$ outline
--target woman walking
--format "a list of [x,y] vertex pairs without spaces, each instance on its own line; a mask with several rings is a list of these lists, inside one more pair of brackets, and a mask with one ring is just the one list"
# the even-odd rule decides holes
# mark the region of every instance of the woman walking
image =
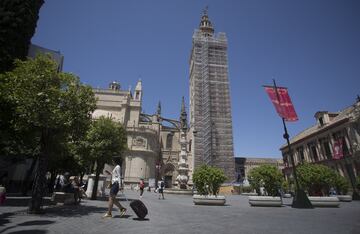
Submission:
[[145,183],[143,178],[141,178],[139,183],[140,193],[140,198],[142,198],[145,186]]
[[117,159],[114,159],[114,163],[116,163],[116,165],[112,172],[112,178],[110,192],[108,209],[107,213],[102,217],[105,218],[111,218],[112,216],[112,209],[114,204],[119,208],[120,212],[120,216],[123,216],[126,212],[127,209],[122,206],[116,198],[116,196],[120,189],[121,184],[122,186],[121,175],[121,168],[119,164],[115,160]]

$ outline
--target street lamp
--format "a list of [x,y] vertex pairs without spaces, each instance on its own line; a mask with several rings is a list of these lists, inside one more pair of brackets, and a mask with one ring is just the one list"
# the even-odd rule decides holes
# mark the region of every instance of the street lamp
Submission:
[[157,162],[156,167],[156,173],[157,173],[155,186],[157,186],[158,180],[160,173],[161,166],[160,162]]

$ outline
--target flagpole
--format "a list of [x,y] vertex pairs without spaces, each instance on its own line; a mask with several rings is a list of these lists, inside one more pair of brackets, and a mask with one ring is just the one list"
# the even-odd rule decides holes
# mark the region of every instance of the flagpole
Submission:
[[[291,163],[293,168],[294,180],[295,178],[296,191],[295,196],[293,200],[292,207],[295,208],[313,208],[313,207],[306,194],[300,187],[299,184],[296,171],[296,167],[292,151],[291,152],[291,147],[288,133],[284,117],[282,117],[282,119],[284,130],[283,138],[286,139],[288,148],[288,153],[290,157]],[[280,97],[277,88],[276,84],[275,79],[273,79],[273,83],[279,105],[280,107]]]

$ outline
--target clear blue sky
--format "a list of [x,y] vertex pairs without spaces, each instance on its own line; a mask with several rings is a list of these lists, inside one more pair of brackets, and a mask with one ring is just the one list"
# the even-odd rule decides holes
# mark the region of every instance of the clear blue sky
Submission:
[[60,51],[65,56],[64,71],[73,73],[79,76],[83,82],[92,86],[106,88],[110,81],[118,80],[124,89],[134,88],[138,79],[142,78],[144,93],[143,110],[147,113],[155,113],[158,100],[162,102],[162,112],[165,117],[178,119],[182,96],[189,102],[189,59],[192,43],[192,31],[198,27],[202,10],[208,4],[209,16],[217,32],[225,32],[228,38],[229,74],[231,92],[235,155],[249,157],[280,157],[279,147],[284,144],[282,124],[261,85],[272,83],[272,78],[276,79],[278,85],[287,86],[299,117],[299,122],[288,123],[289,135],[293,136],[308,127],[315,124],[314,113],[319,110],[338,111],[354,103],[356,97],[360,92],[360,1],[322,0],[289,0],[179,1],[161,1],[77,0],[65,0],[59,1],[47,0],[41,10],[37,30],[31,42],[47,48]]

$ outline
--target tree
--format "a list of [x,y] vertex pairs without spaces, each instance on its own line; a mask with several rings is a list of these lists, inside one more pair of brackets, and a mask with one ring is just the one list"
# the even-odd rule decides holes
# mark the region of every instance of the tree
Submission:
[[30,44],[30,41],[35,31],[36,26],[40,9],[44,2],[44,0],[1,0],[0,3],[0,67],[0,73],[11,70],[15,59],[25,59],[28,53],[28,49]]
[[339,194],[347,194],[348,190],[350,186],[349,183],[346,178],[337,173],[335,173],[334,182],[334,186]]
[[97,191],[99,176],[104,167],[105,163],[111,164],[114,157],[121,157],[127,148],[127,140],[125,128],[121,124],[117,122],[112,121],[112,119],[101,116],[99,119],[93,121],[92,125],[87,134],[86,140],[83,144],[90,149],[89,160],[96,163],[96,173],[93,190],[91,198],[93,200],[95,200],[97,196]]
[[347,192],[348,187],[348,183],[345,178],[341,177],[340,175],[330,168],[324,165],[304,163],[297,167],[298,174],[299,180],[300,185],[306,190],[307,190],[310,195],[325,195],[329,194],[330,187],[335,187],[340,192]]
[[283,182],[283,176],[281,172],[274,166],[268,165],[261,165],[261,166],[251,169],[248,177],[251,185],[259,194],[260,188],[260,187],[264,187],[267,192],[270,196],[276,196],[278,193],[278,189],[282,187],[281,186]]
[[29,207],[29,212],[36,213],[41,212],[42,198],[45,186],[45,177],[48,167],[49,158],[54,157],[66,148],[66,143],[78,141],[86,133],[87,129],[91,122],[91,113],[95,110],[96,104],[96,100],[91,87],[82,85],[77,77],[71,74],[57,72],[57,64],[48,56],[40,55],[33,59],[25,61],[16,60],[15,67],[12,71],[0,75],[0,84],[2,91],[0,94],[0,99],[12,106],[11,119],[9,126],[10,132],[15,133],[15,137],[11,138],[11,143],[7,144],[10,153],[14,154],[22,150],[18,147],[23,141],[26,148],[37,159],[38,164],[32,189],[32,198]]
[[225,182],[227,178],[222,170],[218,168],[206,165],[203,165],[199,168],[195,169],[195,170],[193,174],[193,181],[197,190],[197,192],[201,195],[208,195],[208,194],[216,196],[219,192],[221,184]]

